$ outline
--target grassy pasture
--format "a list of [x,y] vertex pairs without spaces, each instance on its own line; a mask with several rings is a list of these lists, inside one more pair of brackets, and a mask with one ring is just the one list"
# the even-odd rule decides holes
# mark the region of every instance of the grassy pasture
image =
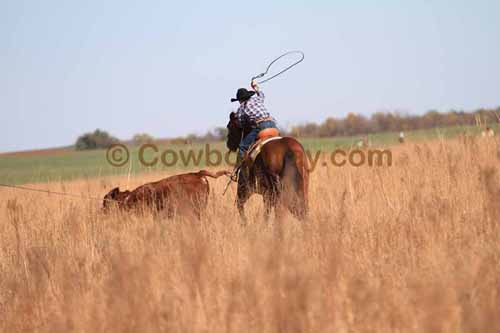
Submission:
[[[122,167],[114,167],[107,163],[105,150],[82,151],[78,152],[67,148],[58,150],[40,151],[20,153],[0,154],[0,183],[9,184],[18,184],[57,181],[83,178],[129,174],[136,175],[145,172],[164,172],[173,173],[184,170],[201,168],[205,167],[205,157],[203,156],[198,166],[193,165],[193,160],[186,164],[182,163],[181,158],[175,166],[166,166],[159,162],[155,167],[144,167],[138,160],[138,147],[129,146],[131,165],[127,164]],[[352,137],[317,138],[304,138],[300,139],[306,149],[313,153],[319,150],[328,152],[338,148],[349,149],[365,136],[354,136]],[[405,133],[408,142],[420,142],[424,140],[435,140],[439,138],[451,138],[463,133],[475,134],[479,131],[477,127],[452,127],[440,129],[414,131]],[[186,152],[192,149],[197,155],[206,148],[204,144],[182,145],[178,144],[172,145],[158,144],[160,152],[156,154],[150,150],[146,150],[145,159],[149,161],[156,156],[160,157],[162,151],[168,148],[178,152]],[[392,145],[397,143],[399,133],[388,132],[369,135],[369,139],[374,146],[383,146]],[[211,148],[224,153],[226,149],[223,142],[210,144]]]
[[[500,138],[465,138],[406,144],[393,147],[395,162],[392,167],[333,167],[327,163],[311,174],[309,221],[302,223],[288,216],[283,220],[262,221],[262,200],[257,196],[252,197],[247,207],[249,223],[244,227],[239,224],[234,203],[235,185],[222,197],[225,179],[209,180],[212,191],[203,221],[191,221],[178,217],[171,220],[149,214],[133,214],[116,211],[104,216],[99,210],[101,202],[0,188],[0,332],[159,332],[500,332],[500,280]],[[166,176],[171,170],[139,174],[129,179],[124,175],[35,184],[29,186],[101,197],[112,187],[130,188]]]

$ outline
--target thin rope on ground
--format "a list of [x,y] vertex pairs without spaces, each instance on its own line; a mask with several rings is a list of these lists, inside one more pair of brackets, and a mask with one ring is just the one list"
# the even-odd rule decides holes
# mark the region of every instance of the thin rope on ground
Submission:
[[54,191],[41,189],[30,188],[22,186],[13,185],[5,184],[0,184],[0,187],[4,187],[9,188],[23,190],[27,191],[38,192],[57,195],[74,197],[76,198],[92,200],[102,200],[104,199],[100,198],[89,196],[85,196],[77,194],[71,193]]

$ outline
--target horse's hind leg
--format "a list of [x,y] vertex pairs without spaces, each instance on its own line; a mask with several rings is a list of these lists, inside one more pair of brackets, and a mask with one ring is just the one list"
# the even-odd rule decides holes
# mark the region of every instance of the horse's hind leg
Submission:
[[277,207],[280,202],[281,185],[279,176],[270,175],[267,179],[266,185],[266,190],[263,195],[264,207],[265,207],[264,216],[266,221],[268,220],[272,209],[275,208],[275,214],[277,211]]
[[309,176],[307,173],[303,173],[299,183],[299,188],[296,194],[297,201],[296,206],[296,211],[295,215],[299,220],[304,221],[308,219],[309,207],[308,192],[308,188]]
[[280,221],[284,218],[285,214],[284,195],[284,185],[281,176],[277,175],[273,175],[269,177],[271,182],[270,199],[270,204],[271,208],[274,208],[275,212],[275,217],[276,221]]
[[269,190],[270,191],[266,191],[263,195],[264,211],[264,220],[267,222],[269,219],[271,212],[274,207],[276,207],[277,202],[276,198],[277,198],[276,194]]
[[307,199],[300,189],[298,191],[294,188],[289,188],[286,192],[284,196],[284,204],[292,214],[296,218],[301,221],[307,220],[308,207],[307,206]]
[[300,197],[291,205],[290,210],[295,217],[299,220],[304,222],[307,218],[308,212],[306,204],[303,199]]
[[272,200],[272,196],[270,193],[266,192],[263,196],[264,210],[264,219],[266,222],[270,219],[269,218],[273,205]]

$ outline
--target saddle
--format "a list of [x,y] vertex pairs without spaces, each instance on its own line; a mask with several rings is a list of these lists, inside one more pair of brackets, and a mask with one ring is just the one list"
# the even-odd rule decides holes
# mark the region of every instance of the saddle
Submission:
[[263,146],[267,143],[271,141],[277,140],[283,138],[279,134],[278,129],[274,128],[266,128],[259,132],[257,141],[251,145],[244,157],[244,161],[249,165],[253,164],[254,161],[261,151]]
[[[239,164],[235,169],[230,177],[231,181],[238,181],[238,176],[240,173],[240,171],[249,170],[253,164],[255,160],[261,151],[262,147],[269,142],[275,140],[283,138],[279,134],[279,130],[276,128],[267,128],[260,131],[258,135],[257,141],[253,143],[243,157],[242,161]],[[227,186],[223,193],[227,190],[228,186]]]

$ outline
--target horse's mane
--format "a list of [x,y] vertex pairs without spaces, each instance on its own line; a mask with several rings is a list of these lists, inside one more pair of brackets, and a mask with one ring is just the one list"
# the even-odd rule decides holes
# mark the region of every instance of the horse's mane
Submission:
[[227,129],[228,129],[226,145],[229,150],[234,151],[238,149],[242,136],[244,136],[250,132],[251,128],[240,128],[238,124],[235,112],[231,112],[229,121],[227,125]]

